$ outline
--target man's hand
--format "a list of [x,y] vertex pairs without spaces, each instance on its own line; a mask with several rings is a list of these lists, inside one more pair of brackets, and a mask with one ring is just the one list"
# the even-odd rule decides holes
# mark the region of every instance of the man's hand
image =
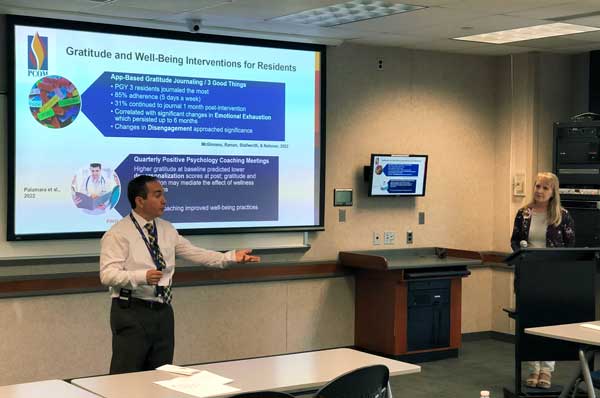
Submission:
[[155,285],[159,282],[163,275],[163,273],[162,272],[155,269],[153,270],[148,270],[146,274],[146,278],[148,286],[149,285]]
[[237,263],[255,262],[259,262],[260,261],[260,257],[251,255],[252,251],[251,249],[244,249],[240,250],[237,250],[235,254],[235,258]]

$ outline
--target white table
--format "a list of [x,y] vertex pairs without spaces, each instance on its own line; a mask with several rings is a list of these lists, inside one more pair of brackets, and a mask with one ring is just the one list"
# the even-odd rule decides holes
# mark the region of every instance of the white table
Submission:
[[[582,327],[580,322],[572,324],[566,324],[550,326],[529,328],[524,329],[525,333],[535,335],[556,339],[573,342],[580,344],[579,353],[579,359],[581,367],[581,372],[587,387],[589,398],[596,398],[596,396],[592,382],[588,363],[593,357],[593,350],[586,349],[586,346],[600,346],[600,330]],[[566,397],[569,391],[573,386],[575,381],[579,375],[578,373],[573,379],[570,384],[566,386],[561,393],[560,398]],[[588,323],[600,327],[600,321],[587,322]]]
[[[390,376],[402,375],[420,372],[420,366],[389,359],[346,348],[335,349],[223,362],[192,366],[197,369],[206,370],[233,380],[229,385],[240,389],[238,393],[263,390],[272,390],[294,392],[317,389],[342,374],[360,367],[378,364],[386,365],[390,371]],[[106,398],[190,398],[190,395],[167,389],[153,383],[155,381],[165,380],[180,376],[157,370],[151,371],[77,379],[71,381],[72,383]]]
[[5,398],[100,398],[96,395],[87,391],[61,380],[49,380],[43,381],[3,386],[0,386],[0,397]]

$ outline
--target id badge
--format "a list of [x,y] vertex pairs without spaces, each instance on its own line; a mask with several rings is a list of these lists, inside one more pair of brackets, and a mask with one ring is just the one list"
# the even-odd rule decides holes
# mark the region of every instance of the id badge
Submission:
[[128,289],[122,289],[124,288],[120,289],[118,300],[119,298],[119,307],[124,309],[125,308],[129,308],[131,305],[131,300],[132,290]]

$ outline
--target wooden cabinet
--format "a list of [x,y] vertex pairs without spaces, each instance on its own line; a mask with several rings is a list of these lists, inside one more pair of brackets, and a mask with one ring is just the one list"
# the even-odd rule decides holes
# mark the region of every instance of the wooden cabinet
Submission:
[[[481,264],[481,260],[467,259],[437,255],[441,251],[434,248],[420,249],[392,250],[355,252],[340,252],[339,259],[342,265],[355,268],[356,291],[355,312],[355,344],[357,348],[398,358],[420,360],[438,359],[457,355],[461,339],[461,279],[468,275],[467,264]],[[423,342],[411,342],[409,336],[420,336],[420,332],[432,334],[430,347],[423,347]],[[416,334],[414,327],[421,328]],[[438,343],[443,340],[443,347]],[[419,349],[410,348],[418,345]],[[426,320],[431,318],[430,324]]]

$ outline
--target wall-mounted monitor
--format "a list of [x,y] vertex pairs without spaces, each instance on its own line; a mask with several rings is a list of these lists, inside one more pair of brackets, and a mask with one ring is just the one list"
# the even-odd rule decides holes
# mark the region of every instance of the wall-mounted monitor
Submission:
[[427,164],[428,155],[404,155],[382,154],[371,154],[369,186],[369,196],[425,196]]
[[8,168],[8,240],[97,237],[131,211],[126,193],[128,181],[141,173],[156,176],[165,187],[167,200],[164,216],[184,234],[269,231],[291,231],[323,229],[324,188],[324,93],[325,46],[236,38],[56,20],[8,16],[9,126]]

